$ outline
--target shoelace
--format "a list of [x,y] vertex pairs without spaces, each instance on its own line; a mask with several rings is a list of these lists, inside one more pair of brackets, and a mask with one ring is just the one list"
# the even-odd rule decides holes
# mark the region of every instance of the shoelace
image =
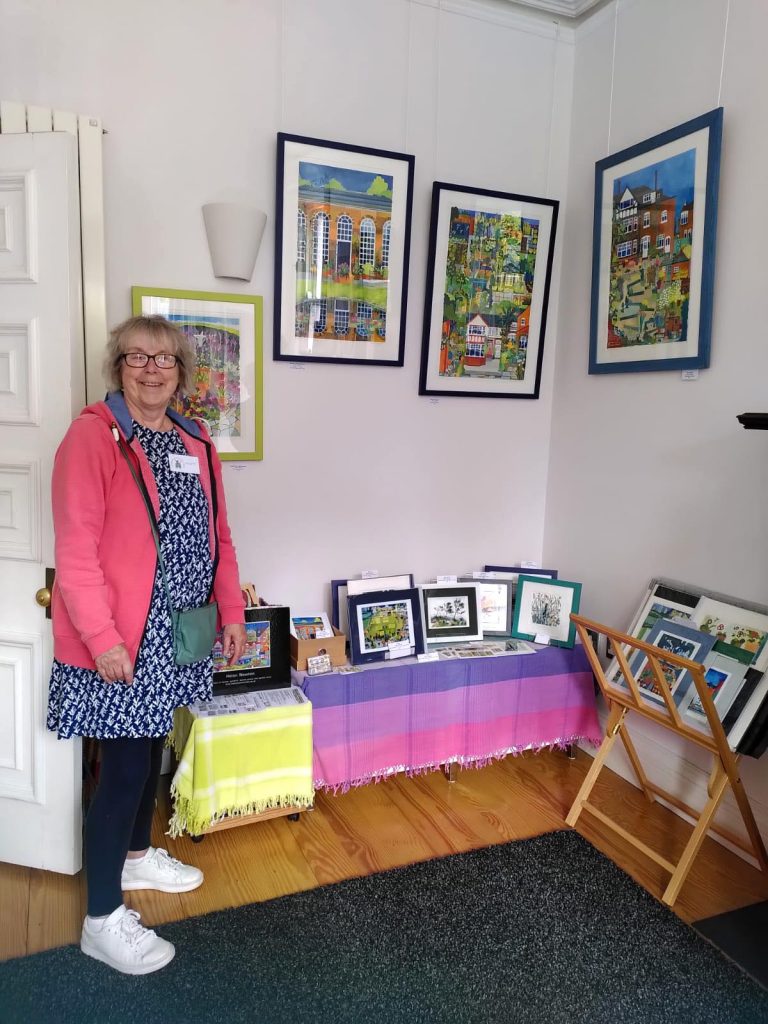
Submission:
[[145,928],[140,922],[140,914],[134,910],[128,909],[120,921],[120,929],[130,945],[139,946],[148,939],[155,936],[154,930]]
[[182,866],[181,862],[177,859],[170,856],[166,850],[156,848],[154,858],[161,870],[166,870],[177,873]]

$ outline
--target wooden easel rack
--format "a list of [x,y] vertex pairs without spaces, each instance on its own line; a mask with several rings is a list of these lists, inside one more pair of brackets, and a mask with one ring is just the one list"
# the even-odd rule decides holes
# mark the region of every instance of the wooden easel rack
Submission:
[[[730,748],[706,681],[704,666],[578,615],[571,615],[609,710],[605,736],[565,821],[573,828],[583,810],[587,810],[633,846],[668,871],[672,876],[661,898],[670,907],[675,901],[708,831],[714,832],[754,857],[763,871],[768,871],[768,856],[739,773],[739,757]],[[588,800],[589,796],[612,748],[618,737],[622,741],[640,787],[649,801],[660,797],[695,820],[691,835],[678,862],[673,863],[633,836]],[[635,712],[703,748],[712,756],[712,766],[708,783],[708,798],[702,810],[696,810],[648,779],[627,730],[628,712]],[[689,671],[706,716],[711,735],[697,730],[683,721],[673,696],[662,665]],[[747,831],[750,843],[745,843],[741,837],[714,824],[713,818],[729,786],[732,790]],[[620,670],[614,681],[607,678],[587,630],[606,636],[612,643]],[[644,696],[630,665],[630,660],[650,670],[664,705],[652,706]],[[642,652],[644,659],[635,659],[635,652]]]

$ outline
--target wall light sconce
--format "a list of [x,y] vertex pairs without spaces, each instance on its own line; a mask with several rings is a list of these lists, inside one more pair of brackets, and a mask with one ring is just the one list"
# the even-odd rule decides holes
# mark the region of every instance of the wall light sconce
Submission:
[[203,205],[202,210],[214,275],[221,278],[251,279],[267,219],[266,213],[254,207],[238,203],[217,202]]

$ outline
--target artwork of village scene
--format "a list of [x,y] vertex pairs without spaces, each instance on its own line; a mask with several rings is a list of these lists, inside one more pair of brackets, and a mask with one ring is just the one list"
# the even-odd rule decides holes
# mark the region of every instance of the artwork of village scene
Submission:
[[524,380],[530,325],[530,309],[538,243],[539,221],[517,215],[475,211],[452,207],[450,216],[439,363],[440,376],[491,378],[510,380]]
[[613,202],[607,347],[611,349],[687,341],[694,206],[695,150],[691,150],[616,179],[613,184]]
[[187,397],[174,399],[175,409],[185,415],[203,420],[213,438],[240,438],[241,432],[240,321],[238,317],[210,317],[199,315],[170,313],[167,317],[178,326],[190,340],[196,352],[196,365],[193,390]]
[[213,668],[214,672],[269,668],[271,664],[271,654],[270,625],[268,621],[246,622],[246,645],[243,654],[234,666],[230,666],[222,648],[222,632],[218,633],[212,650]]
[[411,628],[409,616],[409,606],[407,602],[396,601],[390,603],[366,605],[358,609],[362,623],[361,640],[361,647],[364,652],[376,651],[386,648],[393,643],[411,639]]
[[295,335],[301,338],[318,338],[354,342],[385,342],[390,255],[393,178],[384,174],[299,162],[297,227]]

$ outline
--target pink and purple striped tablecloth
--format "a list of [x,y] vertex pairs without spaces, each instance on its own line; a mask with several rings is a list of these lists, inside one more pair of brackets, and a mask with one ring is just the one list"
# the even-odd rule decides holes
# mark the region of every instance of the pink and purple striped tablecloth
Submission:
[[303,690],[313,705],[314,781],[316,789],[345,790],[401,772],[413,774],[451,763],[480,766],[504,755],[586,740],[598,746],[602,738],[596,711],[592,674],[582,647],[541,649],[536,654],[420,663],[413,659],[366,666],[358,673],[311,676],[295,671],[294,680]]

